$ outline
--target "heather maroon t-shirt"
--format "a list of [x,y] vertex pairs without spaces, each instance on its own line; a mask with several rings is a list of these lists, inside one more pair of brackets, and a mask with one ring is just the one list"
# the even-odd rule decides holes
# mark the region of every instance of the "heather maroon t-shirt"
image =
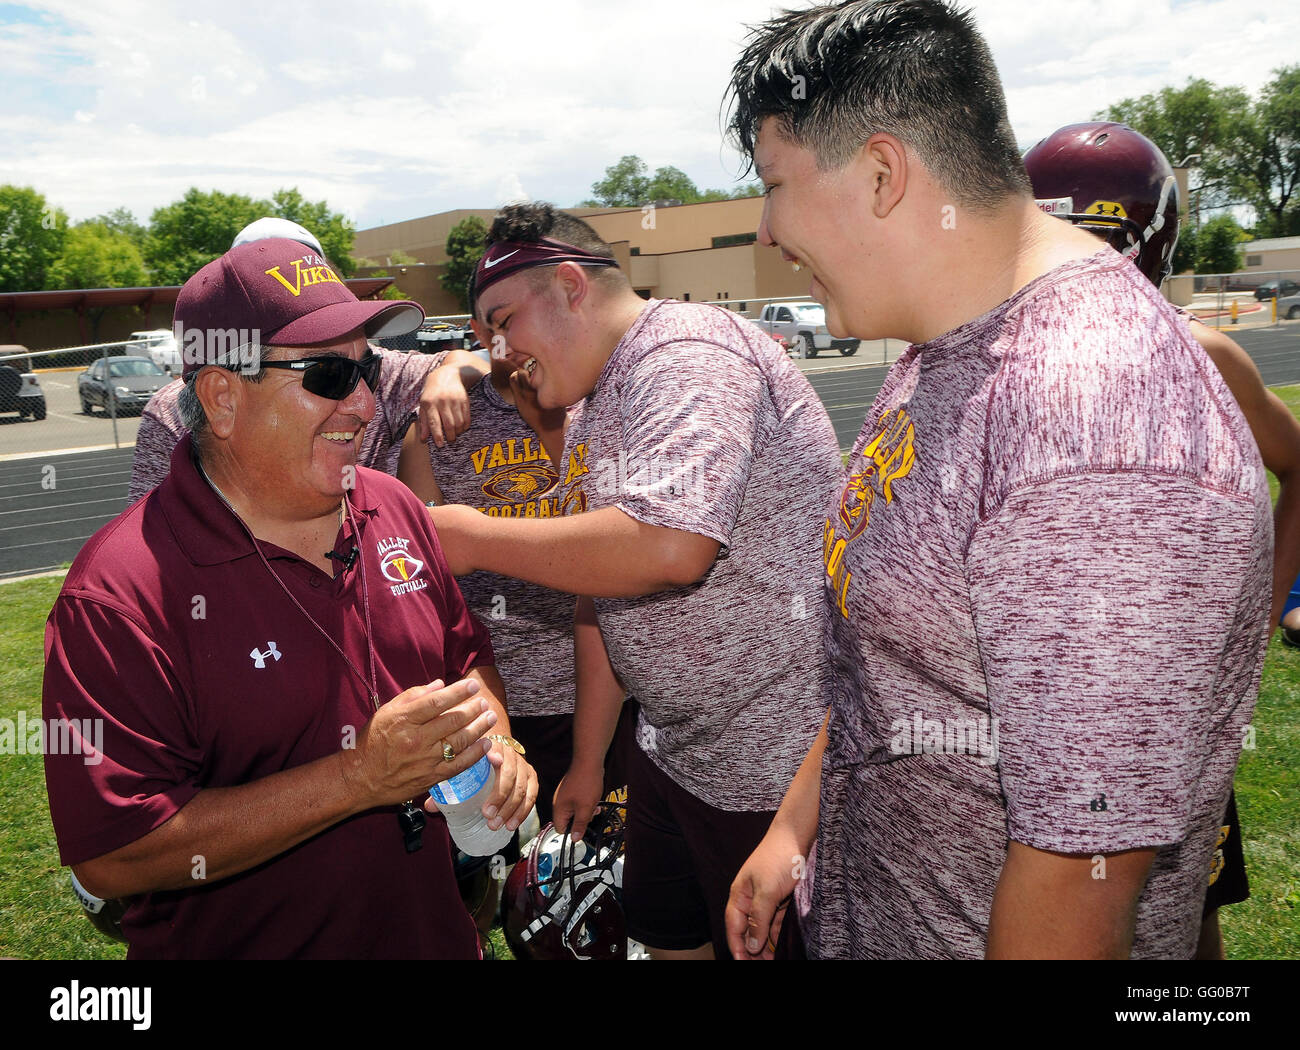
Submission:
[[[407,419],[416,407],[425,378],[446,356],[445,352],[429,355],[393,351],[372,345],[371,349],[383,358],[374,418],[366,427],[358,453],[358,464],[395,475]],[[127,502],[133,503],[159,484],[166,476],[174,448],[187,431],[181,418],[178,401],[183,382],[178,378],[154,393],[144,409],[137,435]]]
[[[75,560],[47,622],[44,718],[103,719],[102,756],[47,756],[46,779],[61,861],[70,865],[109,853],[158,828],[203,789],[245,784],[349,747],[373,712],[369,690],[272,577],[237,520],[196,471],[188,436],[177,446],[165,482],[93,536]],[[446,822],[431,814],[421,852],[406,854],[393,806],[351,817],[248,872],[181,891],[150,893],[134,899],[122,923],[134,957],[476,958],[477,937],[457,891]],[[259,544],[275,574],[368,681],[366,610],[368,603],[380,701],[439,678],[449,682],[494,659],[486,631],[465,608],[423,506],[396,480],[362,467],[351,499],[358,533],[345,518],[334,549],[357,546],[362,558],[336,579],[272,543]]]
[[701,583],[635,599],[595,599],[596,613],[612,666],[641,707],[637,740],[654,762],[683,788],[718,809],[750,812],[776,809],[823,720],[828,701],[821,643],[826,606],[820,580],[820,520],[843,472],[829,417],[816,394],[779,345],[743,319],[716,307],[662,300],[648,304],[614,349],[592,393],[576,407],[566,433],[560,485],[561,509],[568,513],[614,506],[638,521],[710,537],[723,545],[719,556]]
[[[457,579],[470,610],[489,627],[502,678],[506,686],[511,717],[573,714],[574,704],[573,596],[513,578],[486,572],[476,572]],[[433,471],[447,502],[470,505],[492,517],[546,518],[559,515],[556,474],[541,441],[486,377],[469,392],[470,427],[453,442],[441,448],[428,443]]]
[[1106,250],[1046,273],[991,312],[928,343],[912,347],[890,370],[850,457],[848,481],[824,526],[825,579],[834,607],[827,650],[835,671],[815,857],[798,893],[809,951],[823,957],[980,957],[985,950],[992,898],[1011,838],[1040,850],[1089,856],[1152,846],[1157,854],[1137,911],[1134,957],[1190,958],[1195,948],[1212,853],[1260,679],[1271,578],[1271,508],[1265,476],[1249,429],[1217,370],[1152,284],[1122,256]]

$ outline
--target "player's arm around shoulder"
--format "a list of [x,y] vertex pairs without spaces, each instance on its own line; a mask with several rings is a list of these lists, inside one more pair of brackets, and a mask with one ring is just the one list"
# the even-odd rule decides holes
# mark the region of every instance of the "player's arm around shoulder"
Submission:
[[1274,582],[1270,624],[1277,623],[1290,588],[1300,569],[1300,423],[1278,396],[1267,388],[1255,364],[1241,347],[1226,334],[1195,322],[1188,329],[1217,368],[1241,410],[1258,446],[1263,464],[1279,481],[1279,493],[1274,509]]
[[445,500],[432,468],[432,463],[425,441],[419,439],[416,429],[412,426],[404,437],[397,470],[397,479],[402,482],[425,504],[434,503],[441,505]]
[[1300,466],[1300,424],[1280,398],[1266,387],[1256,366],[1242,347],[1225,334],[1201,324],[1192,324],[1188,329],[1214,363],[1244,415],[1258,446],[1265,466],[1281,480],[1292,475]]

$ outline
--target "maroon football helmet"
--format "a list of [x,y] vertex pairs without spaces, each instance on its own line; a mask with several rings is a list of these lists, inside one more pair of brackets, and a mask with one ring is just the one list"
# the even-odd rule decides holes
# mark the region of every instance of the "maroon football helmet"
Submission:
[[550,822],[523,850],[522,857],[508,876],[502,896],[502,924],[505,938],[516,959],[567,960],[627,960],[628,944],[621,900],[625,806],[605,802],[580,841],[558,832]]
[[1157,287],[1171,271],[1179,224],[1178,192],[1173,170],[1163,153],[1147,138],[1121,123],[1093,122],[1065,126],[1032,147],[1023,157],[1039,208],[1094,232],[1135,263]]

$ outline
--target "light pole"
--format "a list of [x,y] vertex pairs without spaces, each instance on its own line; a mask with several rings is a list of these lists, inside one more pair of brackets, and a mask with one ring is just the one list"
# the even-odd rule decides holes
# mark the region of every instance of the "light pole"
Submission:
[[[1175,167],[1182,169],[1186,169],[1194,162],[1199,163],[1202,159],[1202,155],[1198,153],[1186,155]],[[1199,184],[1196,191],[1196,203],[1194,227],[1199,234],[1199,211],[1200,189]],[[1192,193],[1189,180],[1188,193],[1189,199]]]

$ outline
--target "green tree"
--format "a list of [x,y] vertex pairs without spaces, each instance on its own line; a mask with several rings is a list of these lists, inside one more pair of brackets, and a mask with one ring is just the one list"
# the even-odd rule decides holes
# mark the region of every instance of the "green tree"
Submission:
[[1203,224],[1196,238],[1197,254],[1196,272],[1200,274],[1233,273],[1241,268],[1242,259],[1238,247],[1246,234],[1230,215],[1225,214],[1214,218]]
[[353,224],[340,213],[331,211],[326,201],[311,202],[304,200],[302,194],[295,188],[277,190],[272,196],[269,214],[297,222],[315,235],[320,242],[326,256],[334,266],[341,277],[348,278],[355,274],[357,264],[351,255],[355,232]]
[[1286,236],[1297,216],[1292,206],[1300,180],[1300,65],[1274,70],[1274,77],[1263,89],[1248,118],[1237,122],[1232,144],[1238,158],[1232,170],[1232,185],[1255,210],[1258,218],[1257,236]]
[[593,197],[582,202],[580,207],[640,207],[653,201],[674,200],[684,204],[754,197],[762,194],[762,185],[754,181],[729,190],[719,189],[700,190],[688,175],[674,166],[662,166],[649,175],[647,165],[638,156],[628,155],[606,169],[605,177],[592,185]]
[[144,254],[155,284],[166,285],[182,284],[202,267],[228,250],[235,236],[245,225],[269,213],[270,203],[255,201],[248,196],[215,191],[205,192],[192,187],[180,200],[154,210]]
[[646,191],[646,199],[639,204],[651,201],[676,200],[684,204],[697,202],[703,197],[695,184],[684,172],[674,166],[663,166],[655,170]]
[[60,289],[134,287],[148,285],[149,278],[141,253],[129,235],[97,219],[75,225],[67,231],[62,252],[50,267],[46,286]]
[[1192,189],[1198,213],[1247,204],[1257,213],[1256,236],[1285,236],[1300,229],[1300,213],[1297,209],[1297,190],[1300,186],[1300,66],[1281,67],[1253,102],[1241,87],[1219,87],[1203,79],[1190,79],[1183,88],[1169,88],[1135,99],[1126,99],[1108,108],[1103,117],[1127,123],[1154,141],[1174,164],[1188,155],[1200,154],[1198,185]]
[[181,284],[202,267],[228,250],[236,234],[255,219],[270,215],[297,221],[317,237],[327,257],[343,277],[350,277],[355,271],[355,263],[350,254],[355,231],[351,223],[340,214],[331,211],[325,201],[308,202],[296,188],[276,190],[270,201],[216,191],[204,192],[192,187],[182,199],[154,211],[143,254],[157,284]]
[[32,188],[0,184],[0,292],[41,290],[47,287],[49,269],[61,253],[67,230],[67,216],[62,210],[48,206],[45,197]]
[[120,207],[87,221],[100,224],[111,231],[126,235],[135,245],[143,253],[148,234],[147,228],[136,220],[134,215],[128,208]]
[[468,310],[467,285],[477,263],[485,249],[488,229],[483,220],[477,216],[471,215],[455,225],[449,232],[445,248],[449,258],[440,276],[440,282],[445,291],[457,296],[463,310]]
[[606,168],[605,177],[592,184],[593,198],[584,202],[583,207],[637,207],[649,201],[650,180],[647,167],[637,155],[626,155],[615,164]]
[[1231,139],[1233,122],[1250,102],[1241,88],[1221,88],[1202,78],[1192,78],[1181,88],[1168,87],[1136,99],[1126,99],[1108,108],[1101,118],[1126,124],[1152,140],[1174,164],[1189,155],[1225,147]]
[[1196,210],[1200,212],[1217,210],[1240,202],[1239,191],[1233,179],[1237,163],[1235,141],[1239,135],[1241,121],[1251,112],[1250,99],[1242,89],[1234,86],[1220,87],[1202,78],[1192,78],[1181,88],[1168,87],[1136,99],[1126,99],[1108,109],[1100,118],[1125,123],[1147,137],[1164,152],[1172,165],[1197,154],[1201,159],[1191,162],[1197,169],[1196,185],[1191,191],[1196,197]]

